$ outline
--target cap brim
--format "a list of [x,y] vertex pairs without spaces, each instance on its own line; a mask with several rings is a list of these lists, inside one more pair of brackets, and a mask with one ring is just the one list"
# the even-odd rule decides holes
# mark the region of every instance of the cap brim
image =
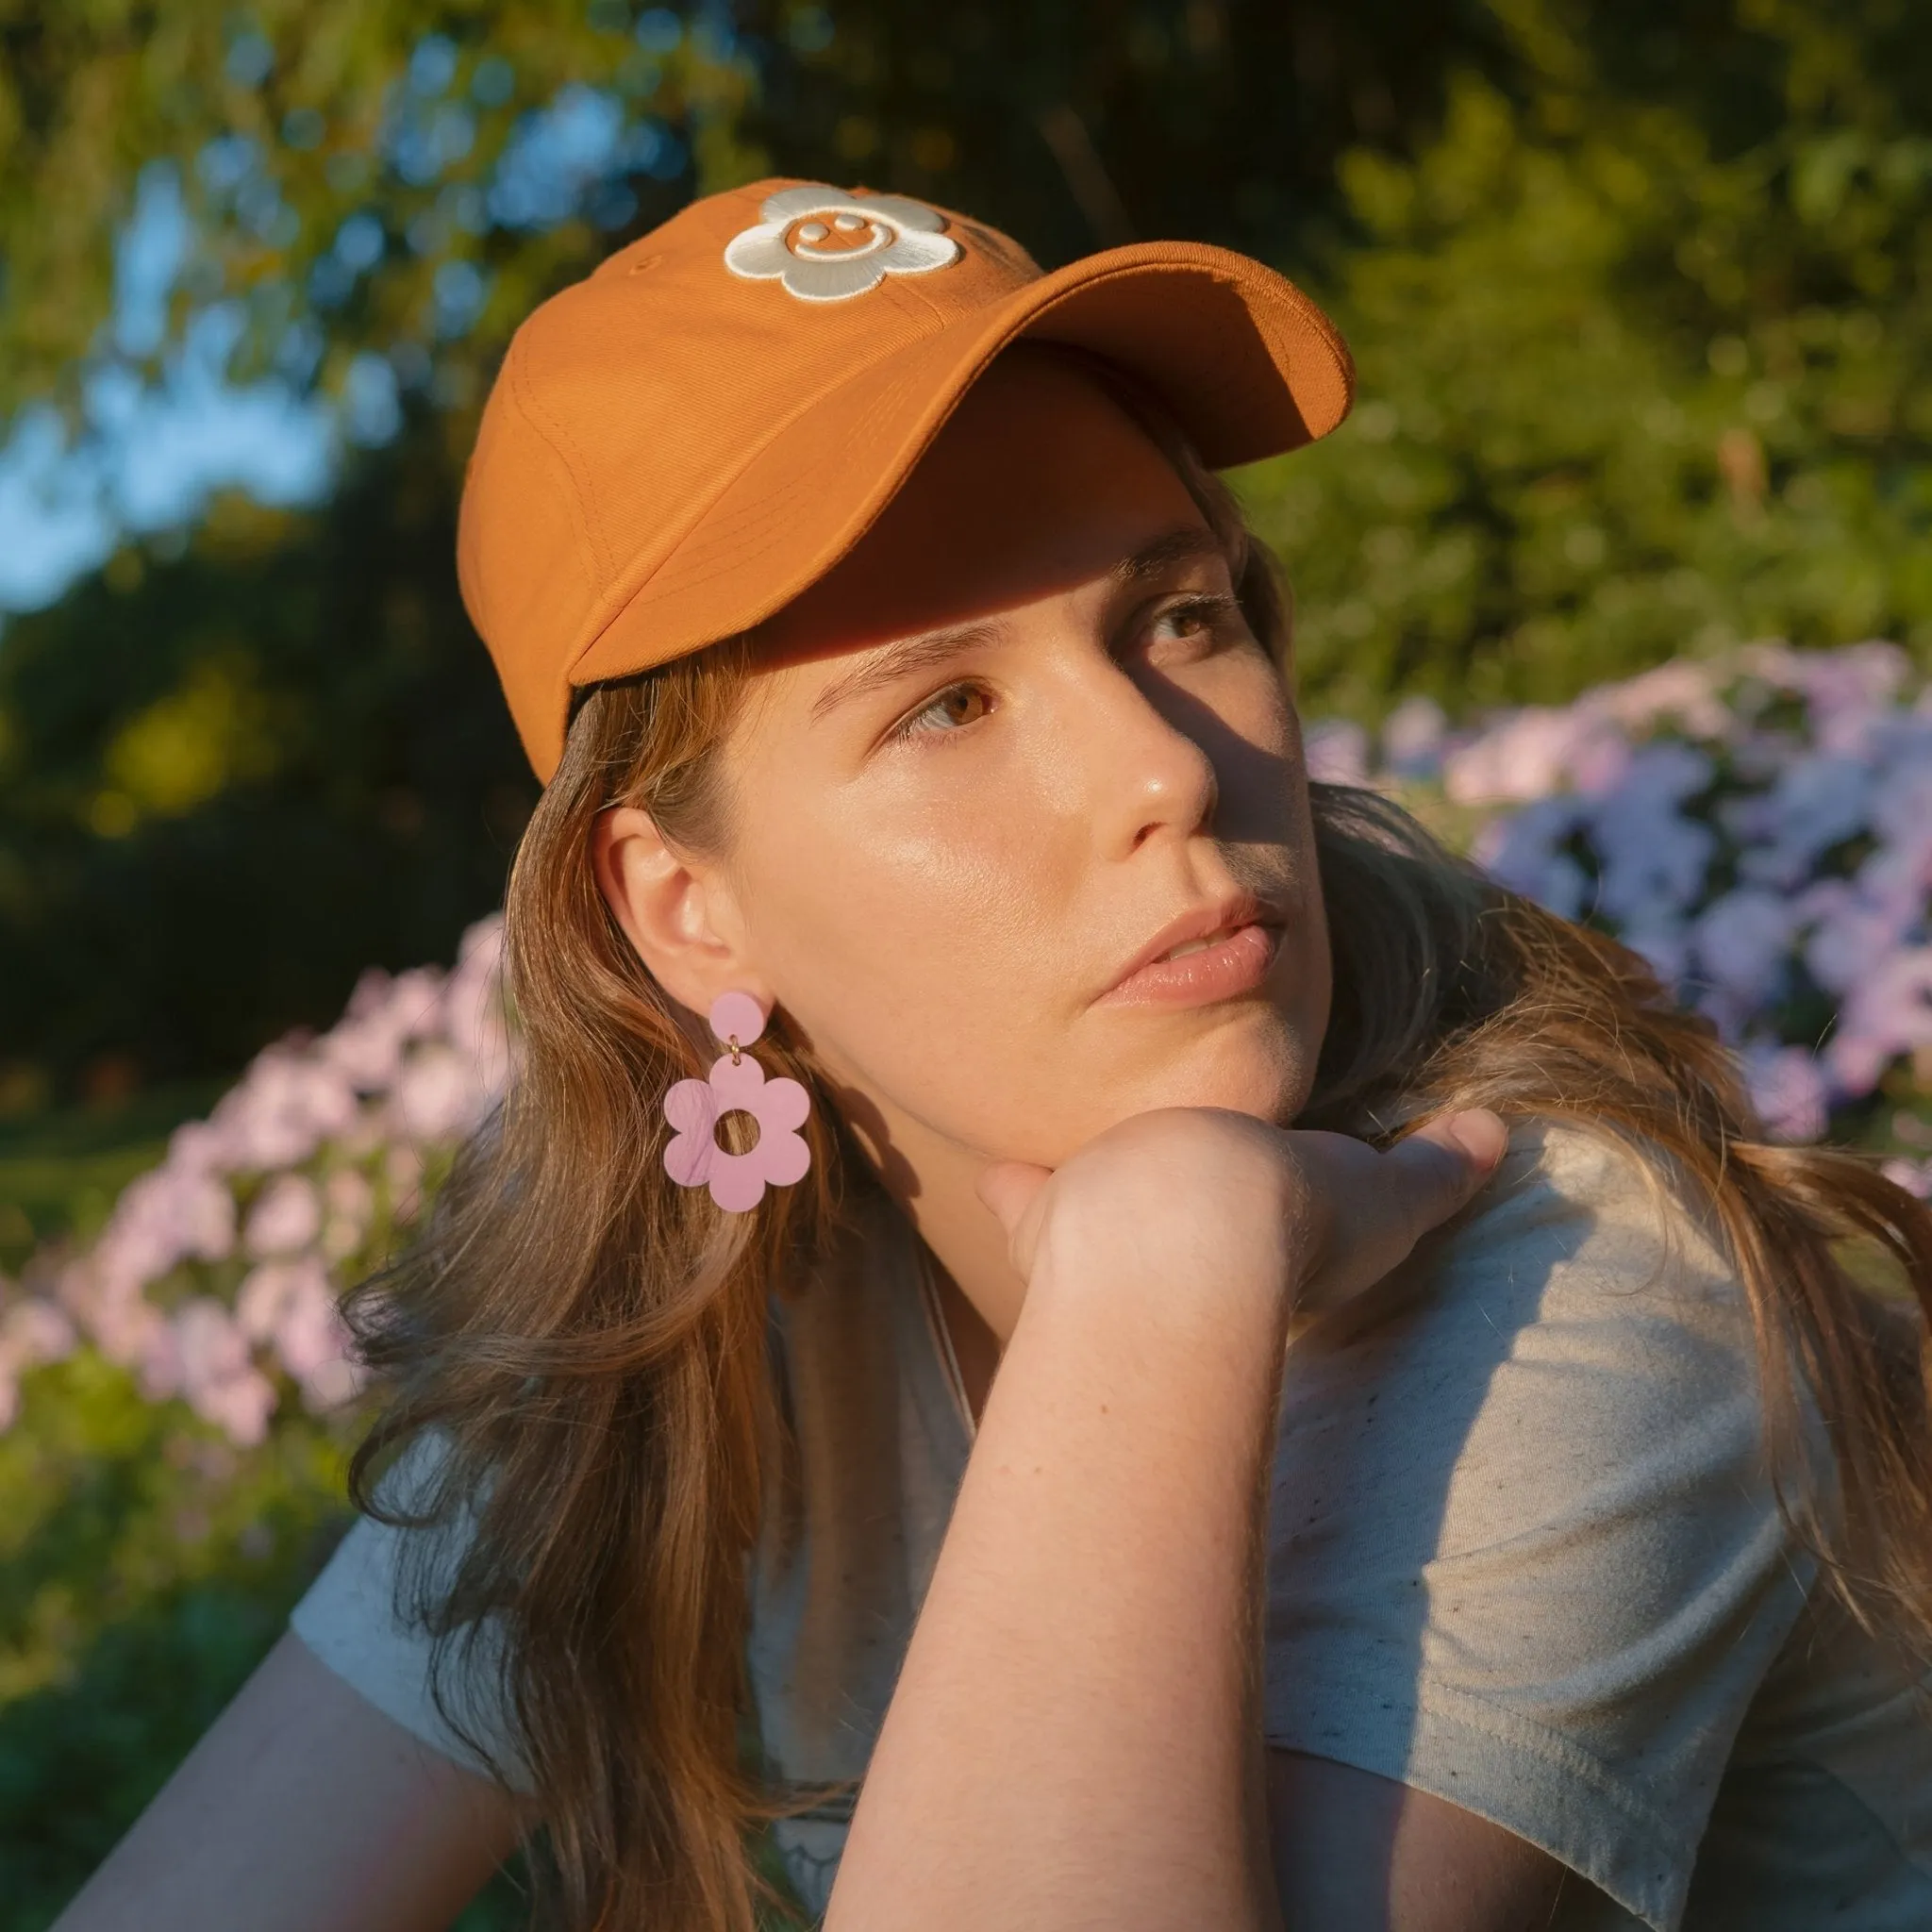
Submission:
[[849,553],[909,474],[963,395],[1002,349],[1024,338],[1078,346],[1141,376],[1160,394],[1208,465],[1224,468],[1291,449],[1327,433],[1348,411],[1354,370],[1345,345],[1323,313],[1288,280],[1241,255],[1202,244],[1154,242],[1084,258],[868,364],[788,420],[701,512],[671,552],[589,641],[567,675],[572,687],[635,673],[737,634],[773,615]]

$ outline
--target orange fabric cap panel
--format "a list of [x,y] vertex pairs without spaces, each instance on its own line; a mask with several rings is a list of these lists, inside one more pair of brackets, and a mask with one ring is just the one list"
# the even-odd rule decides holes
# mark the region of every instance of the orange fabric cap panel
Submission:
[[1177,242],[1107,250],[1044,275],[1010,238],[959,214],[898,196],[768,180],[698,201],[539,308],[516,332],[485,409],[462,495],[458,560],[466,607],[491,652],[531,764],[546,781],[560,757],[573,688],[646,669],[733,636],[768,617],[840,561],[892,496],[966,390],[1002,348],[1024,337],[1079,346],[1137,374],[1163,396],[1209,464],[1225,467],[1295,447],[1334,428],[1349,408],[1354,375],[1345,345],[1323,313],[1286,278],[1232,251]]

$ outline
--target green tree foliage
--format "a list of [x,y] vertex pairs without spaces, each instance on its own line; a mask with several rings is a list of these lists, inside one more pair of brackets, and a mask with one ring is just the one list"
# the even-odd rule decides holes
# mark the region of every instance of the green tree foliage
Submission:
[[[664,218],[692,192],[752,165],[733,143],[748,71],[719,38],[660,12],[638,34],[628,8],[533,0],[505,7],[345,1],[334,6],[95,5],[58,9],[0,1],[0,400],[76,399],[90,371],[127,351],[110,336],[114,236],[134,209],[139,171],[159,162],[181,181],[194,241],[174,293],[176,327],[144,347],[158,368],[185,316],[215,301],[240,304],[248,323],[234,374],[292,366],[325,394],[372,357],[401,377],[404,426],[391,446],[354,459],[330,504],[295,515],[227,501],[198,529],[133,542],[53,608],[11,621],[0,641],[0,1113],[185,1074],[229,1071],[286,1027],[332,1017],[362,966],[446,958],[460,929],[499,897],[507,857],[535,791],[453,583],[453,514],[475,407],[510,327],[551,288],[583,272],[621,235]],[[490,200],[508,149],[571,89],[630,118],[630,160],[560,208]]]
[[1594,12],[1524,0],[1507,9],[1521,58],[1512,92],[1463,75],[1440,135],[1411,161],[1356,152],[1341,171],[1357,237],[1328,259],[1335,304],[1360,362],[1362,401],[1329,444],[1250,475],[1249,494],[1296,582],[1305,687],[1324,708],[1374,714],[1399,693],[1428,691],[1453,709],[1503,699],[1554,700],[1664,658],[1770,634],[1814,645],[1888,635],[1932,658],[1932,31],[1911,10],[1879,0],[1831,8],[1750,5],[1719,35],[1711,9],[1620,8],[1611,45],[1593,40]]
[[[1427,119],[1444,60],[1488,61],[1494,33],[1444,0],[1324,1],[1288,12],[1254,0],[1088,0],[1081,7],[918,9],[885,0],[817,8],[772,0],[690,15],[583,0],[274,0],[243,15],[225,4],[0,5],[0,401],[78,393],[84,374],[106,355],[114,233],[133,209],[141,169],[175,167],[196,234],[175,312],[232,299],[252,320],[241,369],[275,366],[312,330],[321,352],[308,379],[327,393],[372,355],[401,375],[408,415],[397,443],[358,461],[333,503],[299,515],[225,505],[193,536],[133,542],[98,576],[0,637],[0,1108],[228,1070],[286,1025],[331,1019],[361,967],[446,957],[463,924],[493,903],[532,788],[454,591],[449,528],[475,408],[508,330],[539,297],[692,192],[768,169],[930,193],[1008,224],[1048,262],[1128,234],[1193,233],[1276,253],[1323,211],[1341,148]],[[490,188],[533,116],[570,87],[598,90],[653,135],[630,163],[570,211],[509,220]],[[438,285],[481,294],[452,318]]]
[[[327,388],[358,349],[411,344],[443,368],[442,399],[465,402],[509,325],[598,250],[598,230],[660,220],[688,196],[695,175],[715,185],[744,174],[749,159],[735,143],[749,73],[715,35],[669,27],[640,42],[625,0],[262,0],[242,10],[222,0],[0,1],[0,409],[71,389],[88,365],[112,305],[113,234],[133,210],[141,171],[156,161],[179,169],[198,240],[177,307],[230,296],[248,302],[256,359],[270,359],[291,325],[310,315],[325,324]],[[571,86],[607,90],[663,130],[669,144],[625,174],[591,215],[501,221],[484,207],[483,192],[524,117]],[[473,265],[489,289],[486,311],[453,330],[439,310],[437,273],[454,261]],[[351,286],[316,285],[313,273],[355,219],[375,223]]]
[[[1501,39],[1481,8],[1447,0],[1317,0],[1287,9],[1250,0],[1086,0],[1069,7],[959,6],[932,10],[891,0],[640,7],[624,0],[262,0],[243,10],[219,0],[91,0],[72,6],[0,0],[0,410],[73,387],[110,310],[113,231],[133,210],[141,170],[158,160],[182,169],[198,243],[179,306],[237,294],[249,299],[258,358],[311,311],[326,325],[326,388],[357,349],[411,344],[436,358],[445,402],[466,402],[514,321],[617,239],[658,221],[696,187],[708,192],[768,170],[874,183],[956,201],[1009,226],[1047,263],[1133,235],[1182,234],[1277,253],[1331,200],[1334,158],[1360,141],[1397,142],[1432,117],[1446,62],[1491,64]],[[671,138],[576,218],[505,222],[485,209],[486,187],[526,115],[571,88],[605,90]],[[376,222],[381,248],[344,293],[315,278],[347,221]],[[490,291],[485,310],[452,331],[439,313],[437,273],[454,260],[476,267]]]
[[425,420],[390,448],[359,458],[327,512],[289,517],[225,503],[185,555],[171,560],[131,549],[53,609],[14,621],[0,642],[0,719],[7,722],[0,786],[0,944],[7,997],[0,1001],[0,1059],[39,1067],[60,1087],[111,1090],[232,1067],[288,1027],[328,1020],[365,965],[401,966],[449,955],[456,933],[499,896],[508,858],[535,792],[483,652],[465,624],[451,569],[455,480],[446,440]]
[[1009,229],[1048,267],[1097,247],[1136,239],[1186,236],[1278,258],[1304,251],[1311,225],[1333,213],[1336,157],[1364,142],[1398,151],[1436,120],[1445,68],[1502,69],[1506,41],[1484,7],[1457,0],[1072,0],[1058,5],[967,4],[926,8],[899,0],[833,0],[828,7],[758,0],[736,9],[751,46],[765,48],[743,124],[746,134],[785,171],[890,187],[962,207]]

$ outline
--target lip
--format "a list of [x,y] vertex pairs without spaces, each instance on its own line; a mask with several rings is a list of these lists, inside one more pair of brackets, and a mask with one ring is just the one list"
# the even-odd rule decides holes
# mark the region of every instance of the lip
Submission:
[[[1253,896],[1244,895],[1186,911],[1165,925],[1129,960],[1096,1004],[1186,1006],[1206,1004],[1252,992],[1263,981],[1277,954],[1283,922],[1280,914]],[[1165,958],[1174,947],[1205,939],[1215,942],[1175,960]]]

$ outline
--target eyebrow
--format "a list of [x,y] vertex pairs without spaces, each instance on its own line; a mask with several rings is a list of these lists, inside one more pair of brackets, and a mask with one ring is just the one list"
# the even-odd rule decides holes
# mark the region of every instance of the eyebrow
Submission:
[[1149,541],[1120,561],[1110,573],[1116,584],[1136,585],[1161,577],[1181,564],[1226,557],[1223,543],[1207,526],[1197,525],[1179,527]]
[[996,642],[1006,635],[1007,626],[998,621],[979,621],[922,633],[881,649],[877,655],[825,687],[813,701],[810,716],[815,723],[843,704],[915,674],[940,666],[976,645]]
[[[972,648],[1003,641],[1009,626],[996,618],[941,627],[893,643],[822,690],[810,707],[810,718],[817,723],[841,706],[913,675],[941,666]],[[1206,526],[1190,525],[1157,537],[1118,561],[1108,575],[1117,586],[1137,586],[1159,579],[1182,564],[1225,556],[1222,542]]]

